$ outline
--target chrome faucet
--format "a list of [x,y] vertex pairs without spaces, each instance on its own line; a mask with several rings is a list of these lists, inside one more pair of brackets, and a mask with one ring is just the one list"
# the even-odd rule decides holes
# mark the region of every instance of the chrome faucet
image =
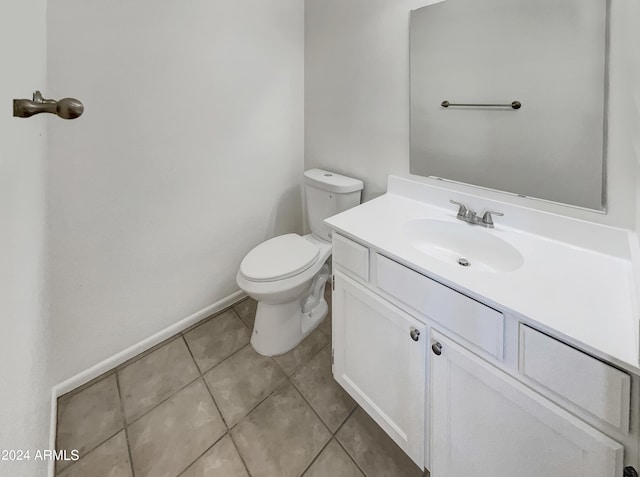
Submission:
[[480,225],[487,228],[494,228],[493,216],[503,216],[504,214],[500,212],[488,210],[484,212],[483,216],[480,218],[475,211],[468,208],[465,204],[450,199],[450,203],[451,203],[459,207],[457,215],[457,219],[475,225]]

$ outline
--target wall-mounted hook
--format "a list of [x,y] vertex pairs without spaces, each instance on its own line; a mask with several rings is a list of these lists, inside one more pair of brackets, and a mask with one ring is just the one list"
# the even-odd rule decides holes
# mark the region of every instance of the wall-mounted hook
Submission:
[[52,113],[64,119],[74,119],[82,115],[84,111],[84,105],[78,100],[74,98],[65,98],[58,101],[50,99],[44,99],[40,91],[36,91],[33,95],[33,100],[23,99],[13,99],[13,116],[25,118],[30,117],[36,114],[45,113]]

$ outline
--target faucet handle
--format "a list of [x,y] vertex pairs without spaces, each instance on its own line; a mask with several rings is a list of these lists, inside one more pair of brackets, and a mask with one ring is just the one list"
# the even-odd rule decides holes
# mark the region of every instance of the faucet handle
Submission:
[[495,211],[488,210],[484,212],[482,219],[482,224],[487,227],[492,228],[494,227],[493,218],[492,220],[492,215],[499,216],[504,216],[504,213],[499,212]]
[[450,203],[459,206],[457,216],[459,219],[463,219],[466,217],[468,210],[465,204],[450,199]]

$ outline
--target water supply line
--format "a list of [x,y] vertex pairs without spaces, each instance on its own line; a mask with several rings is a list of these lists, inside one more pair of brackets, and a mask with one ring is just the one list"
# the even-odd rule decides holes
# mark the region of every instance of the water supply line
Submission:
[[303,304],[302,311],[304,313],[310,313],[320,302],[323,297],[323,289],[330,276],[329,266],[326,263],[315,278],[312,287],[311,293],[305,300]]
[[304,336],[317,326],[327,314],[328,310],[328,306],[324,299],[324,287],[326,283],[330,278],[330,269],[328,264],[324,264],[320,271],[313,281],[310,295],[304,301],[302,305],[301,324],[301,330]]

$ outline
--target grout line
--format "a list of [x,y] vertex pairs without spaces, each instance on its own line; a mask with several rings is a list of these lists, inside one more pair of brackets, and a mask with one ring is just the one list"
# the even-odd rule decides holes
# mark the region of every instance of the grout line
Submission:
[[[225,431],[221,437],[219,438],[183,470],[177,475],[181,475],[184,472],[214,446],[225,436],[228,434],[228,428],[226,423],[206,383],[201,375],[199,375],[187,384],[174,392],[170,395],[130,423],[127,427],[133,424],[167,401],[186,388],[198,381],[202,380],[206,390],[211,397],[214,404],[218,412],[225,427]],[[131,458],[131,462],[133,466],[133,461]],[[128,439],[128,433],[127,436],[127,443]]]
[[173,336],[176,337],[179,335],[183,335],[187,334],[209,321],[223,314],[232,309],[237,305],[249,297],[246,297],[242,299],[233,303],[221,310],[213,314],[208,316],[193,324],[183,330],[179,331]]
[[[302,392],[295,384],[292,379],[293,375],[287,379],[289,383],[293,388],[300,396],[305,403],[313,413],[317,417],[321,423],[328,431],[330,436],[328,440],[318,452],[312,459],[310,463],[304,469],[300,476],[304,474],[315,461],[330,442],[334,438],[334,434],[315,409],[308,401]],[[304,364],[306,364],[309,362],[323,350],[328,346],[324,346],[318,353],[316,353],[313,357],[308,359]]]
[[[103,380],[109,378],[113,374],[116,379],[116,384],[122,417],[122,428],[118,428],[115,432],[84,452],[77,461],[72,462],[63,469],[60,469],[56,462],[54,473],[57,476],[71,467],[83,458],[114,437],[122,431],[126,429],[126,422],[123,410],[118,380],[114,368],[113,372],[104,373],[104,376],[100,379],[95,380],[93,384],[97,384]],[[58,436],[58,429],[56,428],[56,449],[57,451],[65,449],[59,449]],[[83,391],[92,386],[87,386]]]
[[[285,374],[285,379],[272,391],[261,400],[250,410],[235,424],[230,428],[228,433],[232,440],[235,446],[236,445],[231,432],[234,429],[249,416],[262,404],[266,401],[274,394],[280,390],[284,389],[286,386],[290,385],[300,394],[301,394]],[[250,476],[252,476],[247,466],[241,453],[236,446],[236,450],[238,450],[238,453]],[[326,446],[331,440],[333,436],[332,436],[323,447],[318,454],[319,455]],[[321,423],[326,427],[326,426],[321,419]],[[316,455],[313,460],[318,457]],[[330,435],[331,433],[330,429],[329,431]],[[314,413],[313,408],[311,408]]]
[[349,458],[354,464],[362,473],[366,477],[367,475],[355,459],[344,446],[337,437],[337,433],[339,432],[349,419],[357,410],[361,406],[356,405],[354,409],[352,410],[344,421],[339,427],[334,435],[334,439],[343,450]]
[[[245,348],[250,345],[250,343],[246,343],[246,344],[242,346],[238,349],[234,351],[226,357],[216,364],[209,368],[203,371],[201,371],[201,376],[204,377],[204,375],[209,373],[211,371],[219,366],[237,354]],[[197,369],[200,370],[199,365],[198,367],[196,362]],[[193,358],[194,360],[195,362],[195,358]],[[190,348],[189,351],[191,352]]]
[[123,370],[143,359],[160,349],[176,340],[178,337],[178,335],[173,335],[168,338],[153,346],[143,351],[129,359],[112,369],[112,371],[116,371]]
[[141,419],[176,395],[177,394],[188,387],[193,384],[201,378],[200,374],[197,377],[186,384],[175,390],[175,391],[141,414],[135,417],[131,422],[127,422],[125,417],[125,427],[130,427]]
[[191,349],[185,337],[183,335],[182,337],[185,343],[193,361],[196,365],[196,368],[200,374],[200,376],[204,378],[205,375],[225,362],[243,350],[248,346],[250,346],[250,343],[245,344],[238,349],[234,351],[215,365],[203,371],[199,367]]
[[[150,408],[134,418],[131,422],[127,422],[125,417],[125,427],[129,427],[164,403],[180,392],[200,379],[203,379],[206,388],[210,392],[205,380],[204,379],[204,375],[215,368],[247,346],[247,344],[240,349],[234,352],[222,361],[205,372],[204,373],[200,372],[196,362],[196,368],[199,373],[196,378],[195,378],[179,388]],[[192,358],[195,363],[195,360],[187,344],[187,348]],[[215,398],[214,401],[215,404]]]
[[122,398],[122,394],[120,385],[119,380],[119,374],[117,369],[115,373],[116,382],[118,393],[123,422],[125,427],[124,428],[126,443],[130,462],[131,476],[135,477],[135,474],[133,461],[131,447],[128,434],[128,428],[125,416],[124,405]]
[[204,373],[201,370],[189,345],[184,334],[181,334],[182,341],[183,341],[193,362],[196,366],[196,368],[200,375],[202,378]]
[[[336,433],[331,431],[331,430],[322,418],[311,404],[304,395],[302,391],[295,385],[294,381],[290,378],[289,379],[289,380],[294,389],[299,393],[303,400],[309,407],[327,429],[332,436]],[[312,358],[307,361],[307,364],[312,359],[314,358]],[[323,351],[326,347],[326,345],[323,349]],[[320,352],[316,353],[319,354]]]
[[182,475],[191,467],[201,458],[220,442],[224,437],[228,435],[228,432],[226,432],[219,438],[201,454],[194,459],[194,461],[189,464],[181,471],[177,474],[177,477],[179,477]]
[[[180,335],[185,343],[194,363],[195,363],[196,367],[198,371],[202,377],[206,374],[226,361],[250,344],[250,342],[243,345],[238,349],[234,351],[223,359],[214,365],[209,368],[202,370],[195,357],[184,334]],[[246,325],[242,324],[246,327]]]
[[239,314],[240,313],[236,312],[238,315],[240,319],[245,326],[250,332],[251,334],[253,331],[253,325],[251,326],[249,326]]
[[[241,303],[250,299],[248,296],[247,298],[239,302],[235,305],[234,306],[233,310],[238,316],[245,326],[246,327],[252,332],[253,330],[253,325],[249,326],[244,320],[242,316],[240,314],[235,308],[235,306],[240,304]],[[255,322],[255,310],[253,314],[254,320],[254,324]]]
[[[326,345],[322,346],[320,350],[316,352],[312,355],[306,360],[300,363],[294,368],[291,371],[291,375],[288,375],[285,370],[278,362],[275,357],[283,356],[287,354],[295,349],[295,347],[287,353],[273,357],[271,357],[284,373],[288,378],[293,377],[303,366],[309,362],[328,346],[332,345],[331,341],[331,337],[329,337],[329,341]],[[310,334],[305,337],[303,341],[309,338],[313,333],[317,332],[326,338],[328,336],[320,330],[317,326]],[[296,347],[302,343],[301,341]]]
[[252,475],[246,463],[233,438],[233,437],[230,432],[228,434],[237,453],[248,475],[251,477]]
[[229,426],[215,399],[211,390],[204,379],[205,378],[202,378],[203,384],[204,384],[206,389],[214,404],[214,406],[219,414],[227,433],[229,430]]
[[278,391],[284,388],[289,383],[285,375],[285,380],[277,386],[254,406],[243,416],[239,420],[239,421],[232,426],[229,430],[230,431],[234,429],[246,418],[251,414],[263,403]]
[[81,385],[61,395],[57,398],[59,402],[68,400],[72,398],[81,392],[95,385],[111,376],[115,372],[115,368],[113,368],[96,377]]
[[[201,372],[200,376],[207,391],[211,398],[218,413],[219,414],[226,429],[226,433],[229,433],[230,429],[222,412],[213,395],[212,391],[204,378],[204,373]],[[190,354],[192,359],[196,364],[197,369],[200,369],[191,350],[188,345],[187,341],[184,335],[181,336]],[[223,363],[225,361],[246,347],[244,346],[233,353],[226,358],[222,361],[207,371],[207,373]]]
[[[96,450],[99,447],[104,444],[111,439],[124,430],[124,427],[119,429],[101,442],[79,456],[79,460],[71,462],[68,466],[64,467],[64,469],[56,469],[55,473],[56,475],[60,474],[68,469],[72,467],[89,454]],[[64,449],[55,449],[58,451]]]
[[299,475],[301,477],[305,474],[316,461],[326,448],[333,439],[333,435],[323,446],[317,454],[313,458],[309,464],[303,470]]
[[339,446],[340,446],[351,461],[356,467],[365,477],[369,477],[367,475],[354,458],[342,444],[336,437],[335,440]]
[[349,412],[347,416],[344,420],[340,425],[334,434],[334,435],[338,435],[337,434],[349,419],[357,410],[360,407],[356,402],[356,406]]

